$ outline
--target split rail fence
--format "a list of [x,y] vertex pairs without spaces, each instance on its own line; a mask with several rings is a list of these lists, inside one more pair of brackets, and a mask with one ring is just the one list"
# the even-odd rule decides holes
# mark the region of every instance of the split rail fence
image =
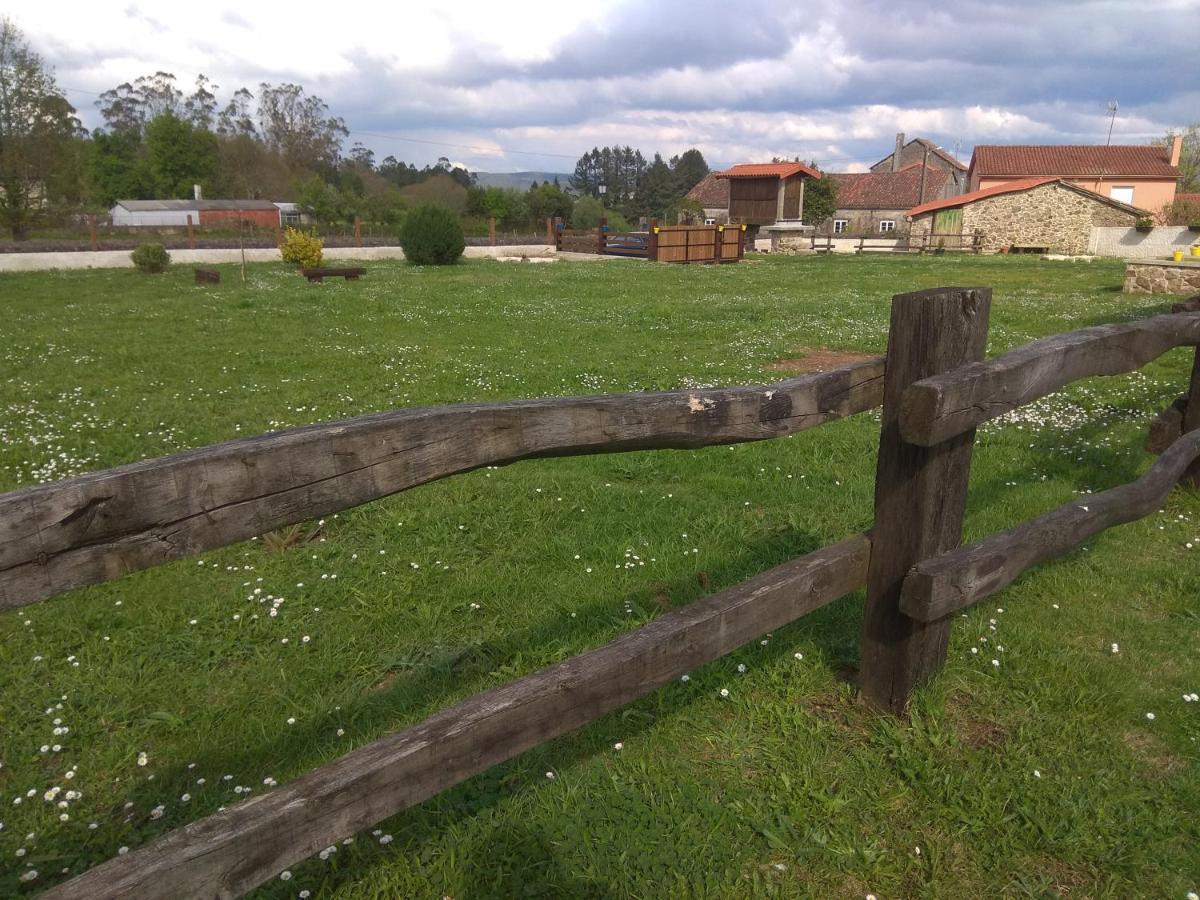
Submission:
[[741,227],[732,225],[694,226],[660,226],[653,223],[646,232],[610,232],[603,221],[597,229],[574,230],[558,228],[555,232],[555,244],[558,251],[638,258],[661,262],[692,263],[720,263],[737,262],[744,257],[745,230]]
[[692,448],[781,437],[883,406],[873,527],[658,618],[606,644],[459,703],[412,727],[383,737],[276,789],[185,826],[48,890],[46,898],[237,897],[321,850],[545,741],[567,733],[863,586],[867,587],[859,685],[864,698],[885,710],[903,715],[912,688],[943,666],[953,613],[1001,589],[1032,566],[1061,555],[1106,528],[1150,514],[1179,480],[1200,477],[1200,354],[1194,364],[1174,439],[1144,476],[967,546],[959,546],[975,427],[1083,378],[1131,372],[1175,347],[1200,345],[1200,297],[1165,315],[1050,337],[984,361],[991,295],[988,288],[942,288],[893,298],[887,356],[766,386],[475,404],[403,410],[249,438],[0,495],[0,610],[10,609],[345,509],[457,473],[528,458],[668,448]]

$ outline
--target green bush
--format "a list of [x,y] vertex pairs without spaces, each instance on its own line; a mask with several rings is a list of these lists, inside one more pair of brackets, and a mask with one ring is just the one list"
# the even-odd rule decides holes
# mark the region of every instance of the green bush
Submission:
[[161,243],[147,243],[139,246],[130,254],[130,258],[138,270],[144,273],[158,274],[165,272],[170,262],[170,256]]
[[406,258],[410,263],[418,265],[449,265],[455,263],[462,254],[465,247],[465,241],[462,225],[457,215],[442,206],[430,205],[416,208],[408,212],[401,228],[399,239]]
[[585,196],[576,200],[571,213],[570,223],[571,229],[592,229],[598,227],[601,219],[605,218],[610,232],[621,232],[630,231],[631,227],[627,220],[618,212],[611,210],[606,210],[598,200],[589,196]]
[[316,268],[321,266],[323,255],[323,240],[314,233],[307,233],[288,226],[279,248],[283,261],[297,265],[303,268]]

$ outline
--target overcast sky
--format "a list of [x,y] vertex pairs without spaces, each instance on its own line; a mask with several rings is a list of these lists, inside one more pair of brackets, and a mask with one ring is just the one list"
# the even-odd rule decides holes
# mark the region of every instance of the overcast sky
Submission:
[[11,15],[46,61],[89,127],[101,124],[93,102],[99,92],[161,69],[175,74],[185,89],[200,72],[219,84],[222,104],[237,87],[284,81],[300,82],[346,120],[352,136],[383,155],[423,164],[444,155],[477,171],[570,170],[576,158],[594,145],[625,144],[669,156],[696,145],[713,165],[799,156],[832,171],[859,171],[890,151],[896,131],[930,138],[967,159],[976,143],[1104,143],[1108,127],[1107,102],[1119,101],[1113,143],[1145,143],[1200,117],[1200,0],[1109,2],[1034,0],[910,4],[901,0],[651,0],[568,3],[456,0],[441,11],[436,3],[316,4],[285,2],[225,3],[106,2],[23,3]]

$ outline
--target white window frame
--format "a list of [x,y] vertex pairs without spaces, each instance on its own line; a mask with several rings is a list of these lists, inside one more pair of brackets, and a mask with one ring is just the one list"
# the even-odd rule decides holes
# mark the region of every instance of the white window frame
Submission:
[[717,224],[715,218],[709,217],[704,219],[704,225],[713,225]]
[[848,228],[848,219],[833,219],[833,234],[845,234]]
[[878,225],[880,234],[890,233],[895,231],[896,224],[895,220],[884,219],[879,221]]
[[[1110,188],[1110,199],[1129,205],[1134,205],[1134,199],[1135,187],[1128,185],[1115,185]],[[1122,196],[1117,196],[1118,192],[1122,192]]]

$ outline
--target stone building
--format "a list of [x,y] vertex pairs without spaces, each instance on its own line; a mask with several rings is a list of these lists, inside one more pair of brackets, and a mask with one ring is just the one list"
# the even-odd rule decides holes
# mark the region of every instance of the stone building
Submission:
[[1146,212],[1061,179],[1027,179],[919,205],[907,211],[912,236],[931,236],[931,245],[936,246],[939,238],[945,238],[947,248],[955,245],[955,241],[968,242],[975,235],[983,251],[1040,251],[1079,255],[1087,254],[1091,228],[1106,226],[1133,226]]
[[915,164],[896,172],[887,171],[860,173],[831,173],[828,177],[834,180],[837,190],[837,209],[833,217],[819,226],[817,233],[821,235],[874,236],[899,236],[908,233],[907,211],[927,201],[942,199],[956,193],[952,175],[945,170]]
[[968,167],[947,151],[925,138],[915,138],[906,142],[904,133],[897,133],[894,151],[870,167],[871,173],[899,172],[912,166],[924,166],[945,173],[948,178],[947,195],[963,193],[967,188],[967,177]]

